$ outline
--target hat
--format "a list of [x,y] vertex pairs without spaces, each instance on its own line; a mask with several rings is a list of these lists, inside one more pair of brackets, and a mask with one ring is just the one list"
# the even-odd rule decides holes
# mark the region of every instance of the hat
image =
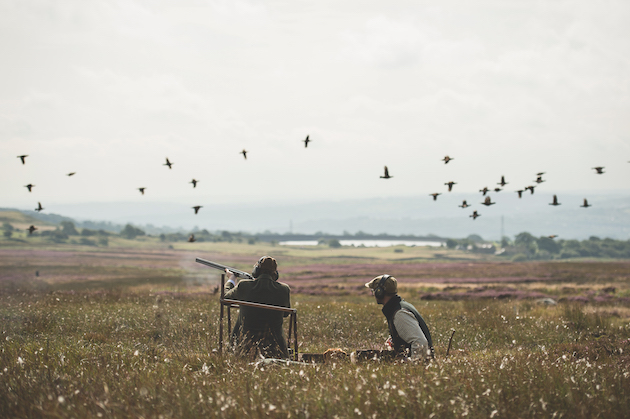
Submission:
[[[389,276],[385,281],[383,287],[385,291],[385,294],[397,294],[397,281],[395,277]],[[381,275],[376,277],[369,282],[364,285],[373,290],[377,288],[383,276]]]
[[276,260],[272,257],[268,256],[264,256],[260,258],[260,259],[257,263],[258,268],[262,273],[262,271],[272,273],[276,271],[277,271],[277,264]]

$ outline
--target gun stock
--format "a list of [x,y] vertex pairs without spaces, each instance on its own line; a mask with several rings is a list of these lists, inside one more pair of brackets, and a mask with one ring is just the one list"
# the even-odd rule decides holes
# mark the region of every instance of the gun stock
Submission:
[[253,279],[252,275],[246,272],[224,265],[211,261],[200,258],[196,258],[196,262],[222,271],[224,273],[226,268],[233,273],[236,277],[249,279]]

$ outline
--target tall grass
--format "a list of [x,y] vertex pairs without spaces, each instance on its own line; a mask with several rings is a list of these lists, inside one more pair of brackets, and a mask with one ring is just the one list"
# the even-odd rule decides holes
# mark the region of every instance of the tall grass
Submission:
[[[534,304],[505,301],[475,302],[413,302],[426,319],[432,331],[437,350],[436,360],[430,364],[368,361],[356,363],[342,360],[324,364],[269,365],[250,362],[217,353],[219,308],[216,296],[168,293],[149,295],[115,291],[5,293],[0,296],[1,333],[0,338],[0,417],[374,417],[624,417],[630,410],[630,327],[627,320],[585,313],[581,306],[542,307]],[[381,308],[369,297],[322,297],[295,295],[293,303],[298,309],[300,352],[320,352],[333,346],[346,350],[380,348],[387,335]],[[451,357],[444,358],[452,328],[456,331]]]

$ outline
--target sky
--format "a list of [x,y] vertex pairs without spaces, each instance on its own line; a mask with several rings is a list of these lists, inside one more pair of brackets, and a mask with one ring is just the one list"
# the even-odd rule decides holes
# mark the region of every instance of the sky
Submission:
[[[181,203],[187,214],[193,204],[207,207],[235,204],[299,202],[426,195],[435,192],[447,193],[446,182],[455,181],[454,191],[474,193],[485,186],[494,188],[504,175],[510,192],[532,184],[538,172],[545,172],[543,186],[548,193],[610,192],[628,196],[630,171],[630,2],[578,0],[379,1],[221,0],[82,0],[70,1],[2,0],[0,10],[0,207],[34,209],[40,201],[48,212],[70,204],[126,202]],[[393,179],[380,179],[386,165]],[[594,166],[605,166],[604,175],[595,175]],[[16,156],[28,155],[24,166]],[[171,170],[164,164],[167,158],[174,163]],[[447,165],[441,160],[447,155],[453,158]],[[25,184],[35,185],[29,194]],[[200,180],[195,189],[189,181]]]

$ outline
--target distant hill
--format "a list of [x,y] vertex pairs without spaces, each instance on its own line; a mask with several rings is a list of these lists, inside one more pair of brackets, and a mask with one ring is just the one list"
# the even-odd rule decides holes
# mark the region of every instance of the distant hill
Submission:
[[16,228],[22,229],[26,229],[31,225],[44,226],[53,227],[57,224],[53,222],[45,221],[41,220],[17,210],[0,209],[0,224],[7,222]]

